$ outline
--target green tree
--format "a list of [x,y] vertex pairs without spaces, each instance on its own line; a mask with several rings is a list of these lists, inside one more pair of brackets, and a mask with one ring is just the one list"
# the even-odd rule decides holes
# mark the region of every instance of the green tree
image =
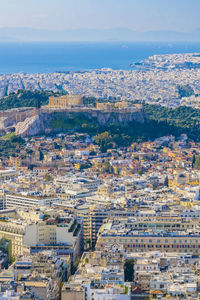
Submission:
[[95,136],[94,139],[95,143],[99,145],[102,152],[106,152],[107,150],[112,148],[112,146],[113,148],[112,137],[108,131],[104,132]]
[[134,279],[134,263],[135,263],[134,259],[130,259],[126,260],[126,261],[124,265],[124,273],[125,281],[132,282]]
[[43,105],[47,105],[49,100],[49,96],[56,96],[61,94],[59,93],[55,93],[51,91],[39,91],[23,90],[19,90],[15,93],[12,93],[0,99],[0,110],[5,110],[20,107],[33,107],[40,108],[42,104]]
[[193,154],[192,163],[192,170],[194,168],[196,160],[196,156],[194,155]]
[[48,181],[53,181],[53,177],[49,174],[46,174],[45,177],[45,181],[50,182]]
[[18,154],[20,151],[25,142],[26,141],[19,137],[12,133],[12,134],[7,135],[0,138],[0,156],[8,157],[11,156],[15,156],[17,152]]
[[60,145],[56,142],[54,142],[54,148],[59,150],[63,147]]
[[143,174],[143,170],[141,169],[137,171],[137,174],[141,176]]
[[113,168],[110,163],[109,161],[105,161],[102,166],[102,171],[103,173],[107,173],[112,174],[113,172]]
[[169,185],[168,176],[166,176],[164,182],[164,186],[168,187]]
[[188,84],[186,85],[180,85],[176,88],[178,88],[179,97],[181,98],[185,97],[189,97],[193,95],[194,93],[194,92],[193,88],[189,85]]
[[41,101],[38,97],[35,101],[35,106],[38,110],[39,109],[41,108]]
[[92,150],[89,155],[91,156],[95,156],[96,154],[96,152]]
[[153,190],[157,190],[158,188],[158,183],[154,182],[156,183],[153,183]]
[[84,163],[83,162],[80,166],[80,170],[82,170],[87,169],[91,167],[91,164],[88,162]]
[[197,156],[195,160],[194,167],[194,169],[200,170],[200,156]]
[[44,157],[44,155],[42,151],[40,149],[39,154],[39,160],[42,161],[43,161]]
[[33,154],[33,150],[31,149],[26,149],[27,154],[32,155]]

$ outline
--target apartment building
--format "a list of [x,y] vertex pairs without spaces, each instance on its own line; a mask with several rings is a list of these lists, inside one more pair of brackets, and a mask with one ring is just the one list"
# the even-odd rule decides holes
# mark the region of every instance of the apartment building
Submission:
[[70,255],[73,262],[80,253],[81,253],[82,249],[82,224],[76,221],[74,217],[65,215],[63,219],[55,218],[49,218],[43,221],[41,218],[37,218],[33,211],[33,218],[27,219],[27,215],[21,214],[25,219],[20,218],[20,210],[19,215],[15,212],[12,217],[5,217],[0,219],[0,238],[5,238],[11,241],[11,256],[15,256],[27,254],[32,253],[36,253],[42,250],[54,250],[60,255]]
[[0,181],[2,181],[2,182],[9,179],[16,177],[18,174],[16,170],[14,169],[8,168],[10,169],[1,168],[0,171]]
[[93,206],[86,205],[82,205],[77,208],[77,215],[78,217],[82,217],[83,221],[83,226],[84,244],[85,248],[90,247],[94,247],[96,243],[98,233],[100,228],[103,223],[104,220],[111,217],[115,218],[128,217],[133,217],[135,213],[134,210],[112,209],[108,207],[108,208],[102,206],[92,205]]
[[60,255],[70,255],[73,262],[81,252],[82,248],[82,231],[81,224],[77,223],[77,221],[73,218],[64,221],[59,223],[56,219],[50,219],[43,222],[40,222],[27,225],[24,232],[23,244],[30,248],[31,253],[36,253],[43,250],[55,250],[56,253]]
[[88,177],[80,176],[65,176],[61,177],[58,177],[55,181],[56,185],[66,191],[79,191],[79,192],[83,190],[86,191],[87,189],[88,193],[96,192],[100,183],[100,180],[98,179]]
[[25,225],[26,224],[19,221],[3,220],[4,219],[0,220],[0,238],[5,238],[11,241],[11,255],[14,256],[22,255],[26,252],[28,252],[28,250],[24,247],[23,242],[23,238],[25,227]]
[[5,199],[5,207],[8,208],[16,207],[24,209],[31,208],[29,209],[34,208],[38,206],[51,206],[54,201],[58,201],[58,198],[55,196],[44,196],[39,194],[23,193],[25,194],[19,193],[21,194],[6,194]]

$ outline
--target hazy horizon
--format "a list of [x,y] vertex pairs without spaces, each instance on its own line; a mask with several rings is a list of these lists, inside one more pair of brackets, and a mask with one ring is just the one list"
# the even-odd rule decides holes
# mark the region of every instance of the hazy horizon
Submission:
[[200,5],[200,0],[170,0],[166,1],[154,0],[90,0],[30,0],[1,0],[0,11],[0,28],[11,27],[21,27],[50,30],[92,29],[102,29],[125,28],[138,32],[151,31],[167,31],[190,32],[200,27],[199,17]]
[[54,30],[36,29],[28,27],[5,27],[0,29],[0,42],[200,42],[200,29],[197,28],[196,30],[188,32],[168,31],[149,31],[139,32],[126,28],[100,29],[89,29],[81,28],[83,29]]

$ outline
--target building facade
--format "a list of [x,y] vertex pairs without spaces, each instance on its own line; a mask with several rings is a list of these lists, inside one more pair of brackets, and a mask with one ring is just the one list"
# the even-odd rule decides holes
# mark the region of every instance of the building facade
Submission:
[[83,96],[79,95],[62,95],[64,96],[56,97],[49,97],[49,105],[47,105],[51,108],[59,108],[63,109],[78,106],[82,106],[83,104]]
[[58,200],[58,198],[53,196],[46,196],[48,197],[43,196],[31,195],[13,194],[6,194],[5,201],[5,207],[8,208],[19,207],[17,208],[25,209],[29,208],[30,209],[34,208],[38,206],[49,206],[54,202]]
[[[142,252],[157,251],[164,252],[187,253],[191,253],[194,255],[200,255],[200,233],[198,229],[195,230],[196,224],[191,222],[186,222],[181,229],[178,225],[182,226],[180,222],[174,223],[174,228],[172,223],[168,224],[166,223],[167,228],[160,222],[155,222],[147,223],[145,227],[143,222],[139,223],[139,222],[134,223],[127,220],[111,220],[104,223],[101,228],[99,232],[96,248],[98,250],[108,246],[110,244],[116,244],[124,247],[127,252]],[[131,228],[131,222],[133,226]],[[138,227],[133,227],[136,225]]]

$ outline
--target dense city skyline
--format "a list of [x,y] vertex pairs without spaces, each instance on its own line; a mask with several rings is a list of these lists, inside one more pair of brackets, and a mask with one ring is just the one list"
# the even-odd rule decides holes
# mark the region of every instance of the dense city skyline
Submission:
[[16,0],[0,0],[0,300],[132,300],[136,299],[153,300],[200,299],[200,25],[199,18],[200,0]]

